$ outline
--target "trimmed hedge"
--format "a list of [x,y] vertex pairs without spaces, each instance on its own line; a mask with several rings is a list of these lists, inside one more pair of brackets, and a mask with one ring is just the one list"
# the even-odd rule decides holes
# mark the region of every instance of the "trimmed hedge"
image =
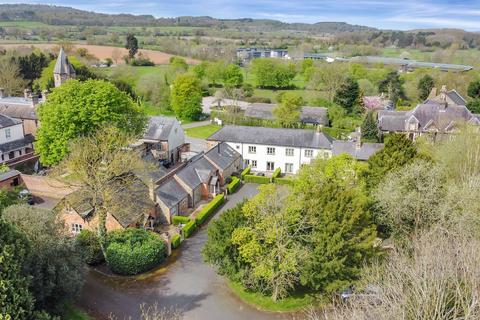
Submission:
[[190,237],[196,229],[196,224],[195,220],[191,220],[182,228],[183,236],[186,238]]
[[82,230],[75,239],[76,240],[76,244],[82,248],[82,250],[85,262],[90,265],[97,265],[104,262],[105,260],[99,241],[97,234],[89,230]]
[[281,185],[293,185],[293,179],[289,178],[275,178],[274,181],[274,183]]
[[263,176],[247,175],[244,176],[244,181],[248,183],[267,184],[271,182],[271,178]]
[[281,171],[281,170],[282,169],[279,168],[275,169],[272,175],[272,179],[276,179],[276,178],[280,177]]
[[235,193],[240,186],[241,181],[240,180],[240,179],[236,177],[232,177],[232,181],[227,185],[227,190],[228,194],[232,194]]
[[173,224],[176,225],[181,224],[185,224],[189,222],[190,220],[190,218],[185,216],[174,215],[172,219]]
[[219,207],[223,204],[224,200],[224,194],[219,194],[208,204],[203,208],[196,218],[197,225],[201,225],[202,224],[211,216],[215,213],[218,208]]
[[244,177],[250,173],[251,169],[251,167],[248,167],[244,169],[241,173],[241,175],[240,175],[242,180],[244,180]]
[[179,247],[181,242],[181,238],[180,234],[176,234],[172,237],[171,244],[173,249],[175,249]]
[[123,275],[133,275],[147,271],[160,264],[166,258],[166,245],[162,238],[158,234],[141,229],[133,228],[123,230],[113,231],[109,233],[107,238],[106,259],[109,268],[115,273]]

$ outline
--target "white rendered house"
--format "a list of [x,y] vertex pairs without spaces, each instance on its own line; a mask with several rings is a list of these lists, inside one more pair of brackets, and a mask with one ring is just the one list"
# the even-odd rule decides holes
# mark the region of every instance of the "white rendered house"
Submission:
[[0,164],[6,163],[10,164],[23,159],[33,156],[33,148],[32,144],[34,140],[33,136],[30,134],[24,135],[24,131],[22,121],[0,114]]

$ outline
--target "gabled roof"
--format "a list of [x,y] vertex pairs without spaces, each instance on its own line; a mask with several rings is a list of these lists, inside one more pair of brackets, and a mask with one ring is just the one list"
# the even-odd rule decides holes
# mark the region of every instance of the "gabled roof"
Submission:
[[34,141],[34,137],[30,134],[26,134],[22,139],[15,140],[10,142],[0,144],[0,151],[1,153],[5,153],[19,149],[29,145],[30,144]]
[[163,141],[168,140],[171,131],[174,126],[175,122],[179,122],[175,118],[169,117],[156,116],[154,117],[150,117],[149,119],[147,128],[144,134],[143,139],[148,140],[152,140]]
[[0,113],[8,116],[12,118],[21,119],[25,119],[38,120],[36,112],[36,107],[32,106],[31,101],[23,98],[18,98],[0,98]]
[[163,184],[157,188],[155,192],[158,198],[169,208],[171,208],[187,197],[188,197],[188,193],[180,185],[175,179],[170,179],[169,181]]
[[465,99],[455,90],[454,89],[447,92],[447,95],[455,104],[460,105],[464,105],[464,107],[467,103]]
[[275,128],[240,126],[225,126],[208,138],[206,139],[209,141],[218,141],[240,143],[246,143],[275,146],[300,147],[318,149],[331,149],[333,138],[323,132],[319,132],[312,130],[295,129]]
[[231,166],[241,155],[241,154],[224,142],[221,142],[214,147],[209,150],[205,155],[210,161],[223,170]]
[[350,141],[334,140],[333,145],[332,152],[334,156],[346,153],[359,160],[367,160],[376,152],[384,148],[384,144],[380,143],[362,143],[360,147],[358,148],[355,141]]
[[16,177],[20,175],[20,172],[16,170],[9,170],[9,171],[2,173],[0,173],[0,182],[3,181],[10,179],[14,177]]
[[61,48],[58,56],[56,62],[53,73],[62,75],[63,74],[70,75],[74,75],[75,71],[66,54],[63,49],[64,48]]
[[20,124],[22,123],[21,121],[10,117],[2,114],[0,114],[0,129]]
[[209,176],[217,170],[208,160],[201,156],[194,160],[185,167],[175,174],[176,176],[191,189],[195,189],[199,185],[202,183],[208,183]]
[[[322,107],[318,107],[302,106],[300,118],[301,122],[306,123],[321,125],[327,125],[328,123],[327,109]],[[245,110],[245,116],[247,117],[260,119],[267,120],[274,120],[275,118],[273,111],[277,106],[277,104],[259,103],[252,103],[250,107]]]

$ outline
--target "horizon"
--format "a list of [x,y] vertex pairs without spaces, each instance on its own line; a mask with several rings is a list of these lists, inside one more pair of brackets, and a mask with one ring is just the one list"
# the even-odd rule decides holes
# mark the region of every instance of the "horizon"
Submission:
[[251,0],[237,1],[215,0],[204,3],[192,3],[184,0],[180,0],[174,3],[161,1],[141,0],[135,2],[124,0],[120,0],[109,3],[99,3],[92,0],[86,0],[79,4],[74,0],[27,1],[7,0],[2,4],[40,4],[61,6],[100,13],[117,14],[152,15],[157,18],[172,18],[182,16],[207,16],[220,19],[240,19],[245,18],[277,20],[288,23],[342,22],[382,29],[401,30],[424,29],[462,29],[474,32],[480,31],[480,3],[471,0],[455,1],[442,0],[438,1],[425,0],[396,2],[385,0],[346,0],[340,3],[334,0],[315,1],[311,0],[300,0],[295,3],[266,0],[255,1]]

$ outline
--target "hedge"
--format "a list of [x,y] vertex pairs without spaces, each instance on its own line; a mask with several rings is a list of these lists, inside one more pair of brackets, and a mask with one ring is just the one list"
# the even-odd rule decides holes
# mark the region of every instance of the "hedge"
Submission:
[[123,230],[113,231],[108,234],[107,241],[107,245],[105,258],[110,269],[114,272],[123,275],[132,275],[144,272],[153,268],[162,262],[166,256],[166,245],[162,238],[158,234],[141,229],[133,228]]
[[281,185],[293,185],[293,179],[289,178],[275,178],[274,181],[274,183]]
[[248,167],[244,169],[241,173],[241,179],[244,180],[244,177],[248,174],[250,173],[251,169],[252,168]]
[[77,245],[81,247],[84,254],[84,259],[87,264],[92,265],[97,265],[104,262],[105,260],[99,241],[97,234],[89,230],[84,229],[77,236],[75,240]]
[[245,175],[244,177],[244,181],[248,183],[269,184],[271,182],[271,178],[263,176],[249,175]]
[[237,190],[240,186],[240,179],[236,177],[232,177],[232,181],[227,185],[227,190],[228,194],[232,194],[237,191]]
[[275,169],[272,175],[272,179],[278,178],[279,177],[281,173],[281,169],[280,168],[276,168],[278,169]]
[[197,224],[200,225],[204,223],[207,219],[215,213],[218,208],[219,207],[223,204],[224,200],[224,194],[219,194],[208,204],[203,208],[202,208],[201,212],[197,215],[196,220]]
[[172,221],[174,225],[183,224],[187,224],[190,220],[190,218],[185,216],[174,215],[172,219]]
[[190,237],[192,234],[196,229],[196,222],[195,220],[191,220],[182,228],[183,236],[186,238]]
[[181,238],[180,234],[176,234],[172,237],[171,241],[171,245],[173,249],[175,249],[179,247],[181,242]]

